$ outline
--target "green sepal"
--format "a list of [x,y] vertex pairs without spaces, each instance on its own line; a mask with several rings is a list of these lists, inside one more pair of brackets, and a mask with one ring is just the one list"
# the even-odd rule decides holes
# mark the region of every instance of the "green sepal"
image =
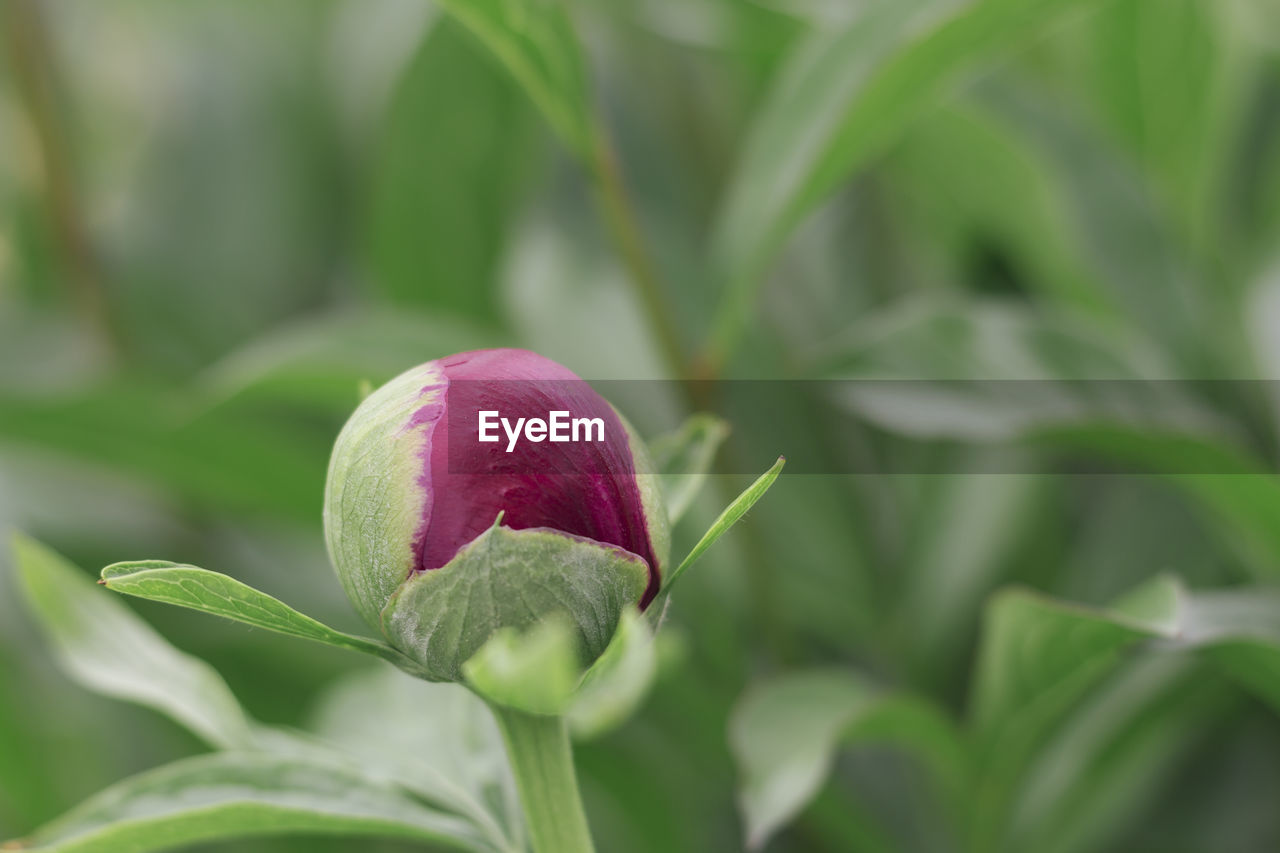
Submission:
[[656,640],[643,616],[636,609],[627,609],[623,613],[617,632],[606,651],[585,673],[566,710],[566,717],[574,739],[585,740],[597,737],[621,725],[641,704],[654,680],[658,667]]
[[495,634],[463,667],[468,686],[487,702],[527,713],[548,716],[560,716],[567,709],[582,675],[582,665],[573,627],[566,616],[555,614],[524,632],[508,627]]
[[558,613],[523,632],[508,627],[496,633],[463,667],[467,685],[486,702],[525,713],[547,716],[564,716],[575,738],[588,739],[603,734],[624,722],[642,702],[653,680],[657,667],[654,639],[643,617],[636,608],[626,608],[622,612],[618,627],[607,649],[588,667],[584,667],[571,621]]
[[467,545],[444,567],[414,574],[395,592],[382,613],[382,631],[392,645],[419,663],[431,681],[463,681],[463,665],[503,628],[523,631],[559,612],[568,617],[586,662],[600,657],[614,637],[623,608],[638,604],[648,583],[649,567],[641,557],[612,546],[547,529],[512,530],[496,524]]
[[[667,594],[676,580],[731,528],[764,496],[778,478],[785,464],[785,457],[780,456],[771,468],[763,474],[745,490],[720,514],[700,540],[670,575],[664,578],[662,590],[663,595]],[[661,605],[664,599],[660,596],[653,605]]]

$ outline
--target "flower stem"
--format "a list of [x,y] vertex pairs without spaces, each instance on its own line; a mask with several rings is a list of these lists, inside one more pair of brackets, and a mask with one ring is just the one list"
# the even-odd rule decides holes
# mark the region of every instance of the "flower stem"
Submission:
[[579,792],[566,724],[562,717],[533,715],[491,703],[490,707],[501,730],[536,853],[595,853]]
[[590,157],[590,163],[606,225],[630,277],[653,332],[662,358],[673,375],[680,380],[689,379],[689,369],[675,316],[666,298],[636,216],[616,154],[604,130],[598,128]]
[[0,5],[0,34],[13,76],[17,102],[29,123],[39,160],[40,189],[46,209],[50,236],[58,255],[62,280],[69,286],[72,301],[110,355],[118,355],[123,343],[110,313],[99,259],[93,246],[74,169],[73,155],[68,142],[70,137],[57,58],[51,42],[45,5],[36,0],[14,0]]

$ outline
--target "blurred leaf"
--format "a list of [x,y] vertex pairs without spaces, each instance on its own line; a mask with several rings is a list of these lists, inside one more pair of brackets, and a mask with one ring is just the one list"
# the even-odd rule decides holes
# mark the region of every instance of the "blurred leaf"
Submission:
[[1183,617],[1178,630],[1178,643],[1204,650],[1204,654],[1226,674],[1256,694],[1280,714],[1280,588],[1267,587],[1239,590],[1199,592],[1185,600]]
[[57,651],[59,660],[67,675],[89,690],[150,707],[176,720],[210,744],[226,748],[247,746],[253,739],[248,719],[220,676],[207,663],[178,651],[133,613],[48,548],[18,533],[12,541],[17,580],[26,602]]
[[252,588],[229,576],[192,566],[162,561],[137,561],[112,564],[102,570],[102,582],[108,589],[128,595],[187,608],[294,637],[313,641],[382,658],[412,672],[420,671],[415,663],[383,642],[339,632],[299,612],[270,596]]
[[969,304],[917,300],[867,316],[814,359],[828,377],[851,381],[834,384],[835,402],[860,417],[909,438],[997,442],[995,471],[1022,470],[1019,457],[1009,453],[1021,445],[1086,451],[1130,469],[1159,474],[1196,502],[1223,533],[1223,539],[1261,576],[1273,576],[1280,560],[1280,482],[1247,448],[1248,425],[1227,420],[1220,408],[1200,401],[1204,383],[1178,382],[1162,358],[1128,336],[1076,315],[1036,313],[1015,303],[988,301]]
[[711,546],[743,517],[764,495],[778,478],[785,464],[785,457],[779,457],[772,467],[747,488],[724,510],[690,552],[677,567],[663,585],[664,592],[669,590],[683,572],[698,560]]
[[274,402],[286,401],[344,415],[354,408],[358,400],[357,387],[362,380],[378,385],[416,364],[458,352],[492,346],[499,342],[492,334],[473,329],[458,319],[416,315],[400,310],[371,308],[333,312],[289,323],[230,354],[205,371],[198,384],[209,405],[219,405],[247,394]]
[[[616,258],[603,250],[592,233],[571,225],[587,213],[554,205],[539,205],[521,224],[503,271],[504,312],[523,345],[566,365],[588,379],[661,379],[667,376],[641,304]],[[651,383],[644,389],[649,400],[656,398],[657,383]],[[678,404],[668,407],[678,413]]]
[[628,609],[623,612],[617,632],[604,653],[587,671],[577,689],[566,715],[572,733],[578,740],[595,738],[619,726],[636,711],[646,696],[657,672],[658,663],[654,637],[638,611]]
[[823,9],[821,0],[759,0],[747,3],[736,0],[686,0],[678,5],[655,0],[621,0],[613,5],[628,9],[627,14],[643,29],[684,47],[725,52],[748,59],[754,67],[770,65],[806,26],[816,21],[845,21],[854,11],[842,0],[834,0]]
[[1084,853],[1100,849],[1122,829],[1139,820],[1145,808],[1166,787],[1177,765],[1198,743],[1197,734],[1231,702],[1220,681],[1179,655],[1152,655],[1127,662],[1056,731],[1025,775],[1014,805],[1008,850],[1041,850],[1045,853]]
[[730,723],[729,740],[741,775],[738,799],[750,847],[759,849],[775,831],[795,817],[813,798],[831,770],[838,749],[884,742],[904,749],[934,774],[933,779],[945,799],[957,796],[964,771],[964,750],[957,734],[943,714],[924,700],[881,690],[852,672],[795,673],[760,685],[747,694],[735,710]]
[[[1195,651],[1273,704],[1278,700],[1274,677],[1280,666],[1280,598],[1273,590],[1189,595],[1176,580],[1163,576],[1144,585],[1104,610],[1057,602],[1027,591],[1011,590],[997,595],[988,609],[973,694],[972,722],[978,766],[971,841],[980,849],[989,849],[1004,835],[1009,808],[1027,772],[1025,766],[1082,698],[1123,664],[1130,651],[1144,642],[1152,654],[1176,650]],[[1119,722],[1124,716],[1117,713],[1111,722]]]
[[467,684],[488,702],[529,714],[559,716],[565,712],[581,675],[581,665],[573,627],[568,620],[554,614],[522,632],[514,628],[504,628],[495,633],[461,668]]
[[[1010,557],[1031,523],[1045,482],[1036,475],[963,473],[964,462],[957,462],[955,475],[934,478],[922,492],[920,508],[911,515],[904,533],[905,551],[899,572],[903,586],[890,597],[895,603],[894,623],[918,685],[950,686],[950,675],[962,670],[971,632],[980,613],[982,601],[1009,568]],[[972,463],[980,468],[984,461],[979,455]]]
[[410,677],[393,667],[378,667],[350,674],[329,688],[321,699],[311,727],[323,741],[340,748],[370,772],[385,775],[424,798],[473,819],[499,847],[522,848],[523,819],[500,734],[486,705],[473,693],[462,685],[433,683]]
[[[318,37],[324,33],[333,7],[290,3],[256,9],[247,25],[244,8],[225,6],[116,9],[80,7],[52,24],[68,108],[94,130],[84,134],[65,127],[70,158],[83,186],[84,215],[93,221],[92,238],[104,269],[105,289],[131,360],[149,374],[181,378],[293,313],[310,309],[334,283],[334,268],[343,262],[350,200],[346,153],[333,138],[333,106]],[[95,49],[80,49],[73,33],[95,32]]]
[[723,289],[710,349],[720,361],[735,350],[750,318],[756,292],[775,254],[801,219],[839,185],[886,147],[960,72],[993,58],[1067,12],[1087,5],[1091,0],[909,0],[875,4],[842,28],[821,28],[795,50],[754,121],[713,238],[713,256]]
[[1240,356],[1235,337],[1207,334],[1207,330],[1238,322],[1228,290],[1210,287],[1202,259],[1196,256],[1145,178],[1115,145],[1102,138],[1066,103],[1046,108],[1047,92],[1019,81],[1015,83],[1001,79],[984,85],[977,90],[979,101],[1026,143],[1045,180],[1051,183],[1069,217],[1067,231],[1084,266],[1100,279],[1131,327],[1164,346],[1166,358],[1192,376],[1237,376]]
[[[542,148],[533,113],[524,97],[455,21],[443,20],[431,28],[397,88],[386,119],[372,176],[371,209],[366,223],[370,275],[378,289],[396,303],[464,318],[486,327],[500,326],[495,293],[500,259]],[[418,343],[419,351],[434,344],[426,335]],[[404,362],[404,367],[426,360],[421,357]],[[449,328],[435,316],[432,325]]]
[[707,475],[713,465],[715,454],[729,434],[729,425],[720,418],[707,414],[700,414],[690,418],[676,431],[657,437],[649,442],[649,450],[658,474],[672,526],[680,520],[705,483]]
[[580,156],[588,157],[594,144],[594,133],[585,63],[563,0],[441,0],[441,5],[476,35],[525,89],[564,142]]
[[[1229,215],[1222,219],[1220,238],[1228,248],[1228,260],[1249,273],[1258,267],[1274,264],[1277,248],[1274,236],[1280,220],[1280,124],[1275,118],[1280,99],[1280,65],[1262,63],[1250,94],[1250,103],[1226,182],[1232,204]],[[1259,14],[1259,20],[1237,23],[1235,45],[1247,44],[1260,34],[1270,33],[1274,43],[1270,49],[1273,54],[1280,48],[1280,35],[1270,23],[1275,20],[1277,8]],[[1233,254],[1229,251],[1231,247],[1239,247]]]
[[1086,44],[1079,71],[1107,121],[1188,228],[1203,232],[1207,218],[1217,214],[1212,191],[1230,149],[1228,142],[1237,129],[1240,85],[1230,85],[1244,50],[1227,40],[1227,4],[1205,3],[1194,0],[1170,0],[1156,9],[1140,0],[1115,0],[1090,20],[1092,37]]
[[1139,642],[1158,635],[1177,622],[1181,590],[1174,581],[1162,577],[1140,590],[1131,601],[1141,601],[1141,620],[1113,611],[1096,610],[1053,601],[1025,590],[1007,590],[997,595],[988,606],[972,695],[972,723],[976,744],[980,783],[976,790],[973,817],[974,843],[980,848],[993,845],[1023,765],[1073,705],[1120,663],[1120,653]]
[[305,429],[283,420],[227,410],[192,418],[196,408],[190,399],[156,387],[134,376],[71,395],[12,397],[0,401],[0,436],[13,442],[47,448],[66,455],[110,466],[161,483],[176,494],[192,497],[223,510],[249,511],[313,523],[319,522],[319,502],[332,435],[328,430]]
[[826,377],[849,381],[833,383],[837,403],[881,426],[912,437],[990,441],[1014,439],[1054,427],[1114,424],[1222,436],[1233,435],[1229,425],[1208,407],[1200,405],[1186,387],[1168,379],[1168,369],[1160,357],[1133,340],[1083,316],[1036,312],[1018,302],[991,300],[967,302],[911,300],[863,317],[819,357]]
[[[541,528],[515,530],[495,524],[462,548],[445,567],[417,573],[402,584],[382,610],[383,631],[390,641],[424,668],[432,680],[458,681],[464,664],[502,629],[525,630],[558,613],[573,621],[575,641],[589,660],[601,655],[612,640],[623,610],[639,602],[649,581],[649,567],[642,559],[623,550]],[[504,661],[505,648],[515,654],[515,638],[511,636],[492,651],[494,668]],[[556,646],[554,634],[538,635],[547,648]]]
[[339,115],[348,134],[359,143],[376,131],[396,87],[431,27],[438,22],[442,12],[433,4],[424,4],[407,0],[391,0],[372,6],[358,0],[337,0],[332,11],[332,88]]
[[428,807],[399,786],[370,779],[352,764],[251,753],[224,753],[184,760],[124,781],[106,790],[25,840],[21,848],[54,853],[142,853],[202,842],[294,833],[399,838],[462,850],[493,851],[464,820]]
[[1280,568],[1280,479],[1259,460],[1229,444],[1206,438],[1158,429],[1102,424],[1085,424],[1066,428],[1045,430],[1040,436],[1046,443],[1069,448],[1082,448],[1158,474],[1196,504],[1218,531],[1222,542],[1239,556],[1248,568],[1259,577],[1275,577]]
[[1085,265],[1071,238],[1066,205],[1059,187],[1023,139],[966,98],[931,111],[914,124],[885,164],[897,200],[908,206],[900,215],[912,223],[911,253],[938,251],[954,266],[953,277],[980,293],[1027,292],[1073,308],[1105,315],[1114,306],[1105,286]]
[[1073,312],[1037,311],[1033,305],[1018,299],[946,297],[942,298],[906,297],[856,319],[835,339],[815,348],[810,355],[812,367],[828,377],[881,379],[1058,380],[1161,378],[1170,376],[1170,368],[1159,353],[1119,328]]

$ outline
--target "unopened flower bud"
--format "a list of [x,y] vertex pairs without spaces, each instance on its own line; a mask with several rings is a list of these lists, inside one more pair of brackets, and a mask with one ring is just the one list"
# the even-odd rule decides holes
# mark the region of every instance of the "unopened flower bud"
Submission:
[[[645,448],[619,414],[585,382],[559,364],[525,350],[497,349],[462,353],[420,365],[396,377],[362,402],[337,438],[329,469],[323,518],[330,557],[355,608],[395,646],[424,664],[435,678],[456,678],[462,664],[496,629],[532,624],[556,606],[590,612],[568,613],[579,625],[587,653],[598,655],[617,621],[617,608],[627,603],[646,607],[658,591],[669,548],[667,518]],[[627,575],[629,602],[618,602],[620,586],[589,590],[597,564],[601,578]],[[441,573],[438,583],[416,583],[430,573]]]

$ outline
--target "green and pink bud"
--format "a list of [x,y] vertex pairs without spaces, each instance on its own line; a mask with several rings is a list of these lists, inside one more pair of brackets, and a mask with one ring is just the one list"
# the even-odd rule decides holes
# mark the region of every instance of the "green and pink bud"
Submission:
[[607,643],[621,606],[646,607],[658,592],[669,551],[668,521],[646,449],[625,420],[591,387],[563,366],[525,350],[497,349],[456,354],[406,371],[370,395],[350,418],[335,444],[326,487],[324,518],[328,551],[350,599],[364,619],[441,679],[455,679],[465,659],[501,627],[523,627],[562,609],[577,622],[587,655],[597,655]]

